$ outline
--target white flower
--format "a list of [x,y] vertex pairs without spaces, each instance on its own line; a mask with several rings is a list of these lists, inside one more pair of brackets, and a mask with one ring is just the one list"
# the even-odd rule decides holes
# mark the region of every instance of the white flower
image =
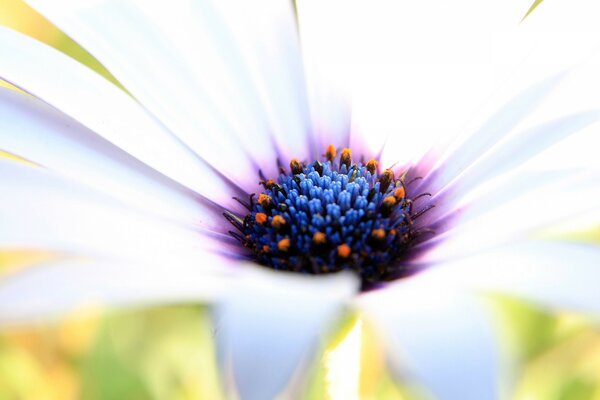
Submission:
[[[7,90],[0,92],[0,148],[35,163],[36,167],[0,160],[0,247],[46,248],[59,256],[49,263],[7,276],[0,285],[0,321],[4,324],[25,322],[67,311],[90,300],[115,305],[200,301],[215,305],[218,337],[226,370],[243,399],[272,399],[311,352],[318,338],[344,307],[362,311],[366,319],[380,326],[393,367],[408,369],[440,398],[495,398],[497,361],[494,330],[481,298],[481,292],[506,292],[552,307],[599,313],[600,295],[596,287],[600,250],[590,246],[540,239],[535,233],[553,223],[572,220],[573,217],[596,218],[600,194],[593,167],[598,165],[588,148],[596,145],[593,129],[585,129],[600,118],[597,99],[562,83],[569,79],[557,74],[516,93],[474,132],[455,139],[439,129],[400,131],[383,118],[385,109],[397,110],[383,98],[375,118],[369,118],[370,100],[356,99],[353,118],[339,89],[355,77],[347,69],[358,66],[370,72],[365,87],[352,88],[355,93],[380,85],[368,54],[356,64],[346,63],[363,36],[370,37],[355,24],[336,26],[342,7],[328,10],[321,3],[298,2],[301,47],[292,7],[285,1],[182,1],[175,4],[158,1],[110,0],[32,0],[29,2],[101,61],[132,95],[130,96],[72,59],[21,34],[0,28],[0,76],[33,96]],[[380,282],[381,288],[360,294],[358,278],[349,271],[317,277],[271,271],[250,261],[252,255],[228,233],[231,227],[221,213],[226,210],[252,219],[260,209],[246,211],[233,198],[264,191],[258,184],[260,169],[266,177],[276,177],[279,162],[285,166],[293,157],[308,164],[320,159],[330,142],[339,148],[350,147],[356,159],[375,157],[384,166],[406,173],[406,199],[430,192],[401,210],[416,219],[408,232],[419,240],[404,243],[389,265],[403,271],[399,280]],[[436,87],[422,88],[402,98],[435,105]],[[443,110],[426,109],[428,118],[440,118],[461,108],[450,103]],[[452,44],[435,30],[436,39],[421,38],[438,50]],[[408,23],[423,16],[397,13],[376,15],[385,18],[404,17]],[[569,168],[567,156],[576,153],[576,161],[585,168]],[[406,69],[427,72],[436,61]],[[362,50],[395,42],[368,42]],[[536,114],[539,105],[551,98],[545,112]],[[412,117],[399,109],[393,120]],[[565,105],[574,103],[577,113],[566,113]],[[577,132],[578,142],[561,141]],[[284,265],[294,265],[280,249]],[[335,261],[337,267],[346,268],[346,261]],[[445,20],[443,13],[427,15]],[[298,251],[300,242],[288,244]]]

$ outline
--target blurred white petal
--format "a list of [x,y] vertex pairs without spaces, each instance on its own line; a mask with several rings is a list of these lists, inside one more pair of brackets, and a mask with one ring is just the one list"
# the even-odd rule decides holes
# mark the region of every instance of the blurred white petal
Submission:
[[597,286],[600,276],[600,248],[593,245],[551,241],[531,241],[505,246],[448,263],[442,263],[422,273],[440,282],[461,289],[474,290],[489,293],[501,293],[511,295],[562,311],[566,310],[590,313],[596,316],[600,315],[600,293]]
[[207,257],[204,265],[197,265],[180,260],[169,263],[148,263],[140,264],[123,262],[76,259],[61,259],[33,266],[4,277],[0,281],[0,325],[12,325],[46,321],[71,311],[89,306],[143,306],[179,302],[213,302],[224,293],[233,278],[226,275],[229,262],[223,257]]
[[[599,180],[597,171],[577,171],[577,173],[556,174],[556,179],[531,191],[518,191],[508,196],[502,204],[491,205],[485,202],[486,195],[471,199],[469,204],[458,212],[454,219],[449,220],[447,227],[442,227],[440,234],[424,245],[431,248],[423,254],[419,261],[430,262],[453,259],[504,243],[517,242],[533,235],[542,228],[546,228],[552,224],[559,223],[583,213],[588,213],[593,210],[598,210],[597,206],[600,202],[600,193],[594,184]],[[510,190],[510,183],[514,175],[506,179],[506,190]]]
[[301,362],[312,356],[323,335],[358,289],[357,279],[353,275],[342,273],[326,277],[307,277],[294,274],[257,270],[249,266],[247,274],[238,277],[232,290],[216,310],[216,334],[225,376],[231,379],[235,389],[242,399],[258,400],[274,398],[286,385]]
[[[312,129],[315,133],[317,140],[318,150],[323,151],[329,143],[341,147],[350,147],[351,110],[350,97],[350,84],[352,77],[352,69],[350,65],[352,54],[352,38],[348,33],[353,22],[348,16],[349,7],[347,3],[341,0],[331,1],[310,0],[296,2],[303,58],[308,90],[309,101],[313,124]],[[332,30],[332,21],[335,21],[335,28]]]
[[[497,146],[489,153],[482,157],[481,161],[474,164],[463,176],[459,177],[456,183],[457,191],[464,192],[485,181],[491,179],[501,173],[514,169],[529,159],[561,141],[570,135],[579,132],[584,128],[600,120],[600,111],[593,110],[557,119],[516,134],[503,143]],[[555,162],[547,167],[556,168],[559,163]]]
[[392,285],[384,290],[366,294],[358,299],[358,304],[381,330],[382,336],[387,346],[386,354],[394,372],[405,378],[414,378],[431,391],[436,398],[447,399],[489,399],[496,398],[498,391],[496,380],[498,363],[493,324],[489,314],[480,299],[455,290],[439,281],[433,282],[425,277],[417,276]]
[[32,97],[7,89],[0,89],[0,148],[29,160],[89,187],[94,190],[119,200],[132,207],[167,219],[171,219],[188,226],[197,225],[214,229],[221,227],[223,219],[220,213],[214,213],[201,197],[149,167],[103,139],[55,109]]
[[429,175],[425,177],[421,185],[434,193],[442,189],[506,136],[526,116],[539,105],[542,101],[560,81],[563,75],[559,75],[537,84],[518,94],[493,115],[476,131],[467,135],[464,139],[456,148],[448,150],[448,157],[439,161],[438,165]]
[[[484,155],[457,178],[434,196],[432,200],[434,203],[439,199],[438,207],[424,216],[420,222],[425,225],[434,221],[449,210],[455,209],[459,201],[472,190],[503,173],[517,170],[522,164],[538,155],[553,146],[560,146],[560,142],[569,136],[580,132],[592,124],[597,123],[600,119],[600,111],[593,110],[572,115],[537,126],[525,131],[519,132],[511,136]],[[544,169],[555,169],[561,167],[560,162],[554,161]],[[589,140],[595,142],[594,131],[588,131]],[[589,158],[589,165],[593,165],[596,161]],[[481,205],[486,205],[482,202],[477,203]]]
[[[151,18],[152,14],[160,13],[160,2],[144,2],[107,0],[89,2],[59,1],[29,1],[32,5],[82,45],[109,69],[118,80],[155,116],[205,160],[248,190],[248,185],[255,182],[248,179],[247,171],[256,171],[257,163],[266,161],[259,157],[272,145],[261,140],[251,148],[264,151],[252,158],[243,145],[249,139],[239,140],[241,136],[258,131],[259,127],[234,126],[233,119],[217,107],[226,100],[213,99],[205,89],[215,85],[208,82],[214,77],[209,73],[199,75],[186,60],[192,50],[173,45],[177,37],[170,37],[179,32],[171,24],[180,22],[177,17],[157,25]],[[298,67],[293,68],[300,56],[293,42],[297,40],[290,4],[268,0],[264,0],[265,4],[233,2],[208,2],[197,6],[187,3],[188,16],[180,16],[182,24],[193,23],[193,19],[204,7],[208,10],[216,8],[226,20],[220,22],[221,26],[233,30],[233,35],[224,35],[219,38],[228,42],[233,36],[241,49],[243,59],[248,63],[252,76],[274,107],[272,118],[278,119],[275,130],[284,133],[296,149],[306,149],[306,115],[297,115],[302,109],[303,87],[297,75]],[[208,32],[213,40],[220,32]],[[267,164],[275,168],[275,162]],[[232,166],[231,159],[238,161]],[[227,69],[221,68],[219,75]],[[146,68],[149,62],[153,68]]]
[[5,28],[0,27],[0,77],[20,87],[73,118],[97,134],[158,171],[203,195],[219,200],[227,198],[227,188],[220,178],[216,176],[172,135],[167,131],[134,100],[99,75],[59,52],[34,40]]
[[215,251],[227,251],[226,244],[211,237],[204,231],[183,228],[163,220],[148,216],[124,206],[111,198],[84,187],[62,179],[45,170],[22,165],[14,162],[0,160],[0,174],[2,178],[3,194],[0,198],[0,217],[4,228],[0,230],[0,247],[43,248],[60,252],[128,259],[140,262],[147,261],[180,263],[196,262],[200,267],[208,249]]

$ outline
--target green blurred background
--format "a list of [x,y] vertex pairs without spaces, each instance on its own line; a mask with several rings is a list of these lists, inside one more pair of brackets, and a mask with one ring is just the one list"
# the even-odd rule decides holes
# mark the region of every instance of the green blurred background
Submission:
[[[179,306],[126,310],[87,309],[53,324],[0,331],[0,399],[223,399],[222,385],[217,371],[213,335],[208,311],[199,305]],[[514,299],[496,297],[489,299],[497,316],[499,333],[502,338],[503,367],[498,378],[505,398],[526,400],[541,399],[600,399],[600,330],[598,324],[581,316],[569,314],[552,314]],[[349,315],[333,332],[313,366],[304,389],[292,394],[293,398],[318,399],[341,398],[334,386],[356,387],[362,399],[402,399],[427,398],[426,390],[408,382],[394,383],[384,365],[384,353],[376,334],[356,316]],[[97,61],[51,24],[19,0],[0,0],[0,23],[25,33],[57,48],[92,68],[117,83]],[[0,249],[0,279],[17,269],[27,267],[52,256],[30,249]],[[599,230],[570,235],[573,240],[600,240]],[[341,357],[343,364],[360,364],[359,375],[339,367],[333,360]],[[349,346],[350,336],[359,338],[357,344]]]

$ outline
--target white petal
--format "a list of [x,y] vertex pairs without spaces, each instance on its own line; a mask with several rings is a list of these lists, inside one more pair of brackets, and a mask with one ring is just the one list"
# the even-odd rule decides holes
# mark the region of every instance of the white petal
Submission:
[[596,316],[600,315],[600,293],[597,286],[600,276],[600,247],[586,244],[546,241],[533,241],[498,248],[449,263],[437,265],[423,272],[439,282],[464,289],[507,294],[515,296],[547,306],[557,310],[565,310],[591,313]]
[[[457,202],[478,185],[490,180],[504,172],[518,169],[522,164],[555,145],[560,146],[559,142],[569,136],[579,132],[589,125],[596,123],[600,120],[600,111],[587,111],[561,118],[515,134],[483,156],[454,181],[433,197],[432,201],[436,204],[436,198],[439,199],[436,209],[424,216],[420,222],[425,226],[445,213],[451,212],[456,206]],[[595,142],[595,132],[588,130],[589,141]],[[553,168],[560,167],[560,163],[554,162]],[[589,165],[594,164],[591,159]]]
[[[269,0],[264,0],[263,4],[249,4],[238,2],[206,2],[200,5],[189,2],[172,12],[166,12],[161,2],[107,1],[90,2],[58,1],[30,1],[30,3],[97,57],[145,107],[205,160],[240,184],[248,186],[253,180],[239,174],[255,172],[259,164],[275,168],[275,158],[270,143],[265,142],[266,134],[260,118],[246,126],[234,123],[233,110],[218,107],[227,105],[228,98],[247,88],[236,87],[234,78],[225,72],[237,73],[235,63],[245,60],[260,93],[270,101],[275,111],[269,117],[278,118],[279,125],[272,129],[290,136],[287,144],[299,149],[306,148],[305,133],[306,117],[298,114],[304,94],[296,73],[298,53],[290,4]],[[211,46],[217,45],[216,51],[192,54],[207,47],[188,48],[177,41],[194,25],[193,33],[204,27]],[[227,51],[232,35],[243,56],[237,58]],[[214,55],[228,58],[224,60],[207,60],[207,66],[196,72],[193,66]],[[251,116],[253,111],[242,108],[238,114]],[[252,137],[256,142],[248,149],[244,146]],[[228,44],[221,49],[216,41],[224,41]],[[249,154],[249,149],[258,150],[258,154]],[[216,68],[224,62],[229,68]],[[165,20],[160,20],[160,13],[165,13]],[[229,82],[223,88],[218,82]],[[216,72],[217,80],[211,81]],[[242,101],[240,107],[248,106]],[[264,154],[273,155],[265,159]]]
[[338,274],[327,277],[306,277],[289,273],[249,270],[248,275],[238,278],[235,286],[223,303],[217,308],[216,335],[226,376],[232,378],[235,389],[242,399],[258,400],[274,398],[286,385],[300,362],[311,355],[321,336],[332,323],[347,301],[356,292],[358,284],[355,276],[348,274]]
[[[458,207],[459,212],[448,222],[448,226],[442,227],[442,232],[423,245],[431,248],[422,254],[419,261],[430,263],[438,261],[452,259],[504,243],[517,242],[526,238],[545,228],[581,214],[600,211],[597,206],[600,202],[600,194],[595,185],[598,180],[598,173],[583,171],[561,175],[557,174],[554,180],[540,186],[533,182],[538,187],[530,191],[518,191],[501,204],[491,205],[485,202],[489,199],[485,195],[471,200],[466,208]],[[509,184],[506,189],[511,189]],[[509,183],[511,179],[504,181]]]
[[[331,1],[308,0],[296,2],[304,65],[307,81],[309,101],[313,123],[312,129],[316,133],[317,149],[323,153],[327,145],[333,144],[337,147],[350,147],[350,136],[351,110],[349,88],[353,77],[351,71],[354,54],[353,39],[348,33],[353,29],[353,23],[342,10],[347,10],[347,3],[341,0]],[[332,30],[332,21],[335,21],[336,28]]]
[[214,230],[225,227],[221,213],[198,195],[147,166],[51,107],[32,97],[7,89],[0,89],[0,148],[55,171],[60,174],[123,202],[128,205],[163,218],[174,220],[186,225],[202,226]]
[[440,282],[434,282],[417,276],[400,283],[359,298],[359,305],[376,324],[380,328],[387,347],[387,352],[391,365],[399,376],[406,378],[406,374],[416,379],[432,392],[436,399],[491,399],[497,397],[498,390],[496,386],[498,362],[492,323],[482,302],[478,299],[450,289]]
[[565,138],[600,120],[600,111],[588,111],[551,121],[547,123],[517,134],[495,149],[480,162],[476,163],[472,168],[468,178],[460,177],[458,185],[461,192],[467,190],[480,182],[490,179],[504,171],[512,169]]
[[[0,325],[21,324],[47,320],[86,306],[134,306],[160,304],[178,302],[211,302],[220,297],[232,279],[226,275],[228,260],[212,258],[205,260],[211,263],[210,268],[198,268],[198,265],[178,262],[161,264],[147,263],[142,264],[74,259],[63,259],[30,267],[3,278],[0,282]],[[219,274],[219,267],[224,269]]]
[[199,193],[211,197],[214,201],[226,200],[231,196],[229,187],[189,150],[166,130],[136,102],[116,87],[92,71],[61,53],[32,39],[0,26],[0,76],[72,117],[96,133],[158,171]]
[[486,152],[500,141],[524,118],[535,109],[559,82],[563,75],[559,75],[546,80],[531,87],[519,94],[511,100],[492,116],[475,132],[470,134],[455,148],[450,150],[447,158],[439,162],[438,166],[423,180],[420,187],[426,187],[428,191],[435,193],[447,185]]
[[0,175],[2,179],[3,194],[0,198],[0,218],[4,226],[0,231],[0,247],[43,248],[61,252],[132,260],[136,261],[177,262],[184,260],[197,263],[201,268],[206,251],[230,251],[226,241],[220,241],[199,230],[186,229],[168,222],[146,216],[94,191],[59,178],[46,170],[26,166],[10,161],[0,161]]

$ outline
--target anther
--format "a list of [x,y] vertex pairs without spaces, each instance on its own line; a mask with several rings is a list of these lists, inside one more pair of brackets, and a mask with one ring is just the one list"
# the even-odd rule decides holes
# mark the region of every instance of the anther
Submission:
[[393,209],[396,204],[396,198],[392,196],[388,196],[383,199],[380,210],[381,214],[385,217],[387,217],[392,213]]
[[259,225],[263,225],[266,223],[268,218],[266,214],[264,213],[259,213],[261,212],[255,214],[255,220]]
[[291,170],[294,175],[300,174],[302,171],[302,165],[298,159],[295,158],[290,161],[290,166]]
[[341,153],[340,158],[340,167],[345,164],[347,168],[349,168],[352,162],[352,153],[350,149],[348,148],[344,148]]
[[406,194],[405,190],[403,186],[400,186],[394,191],[394,195],[395,199],[399,202],[404,199]]
[[287,252],[290,248],[291,247],[291,243],[289,238],[286,238],[282,239],[278,242],[277,246],[280,251]]
[[322,245],[326,243],[327,239],[326,234],[321,232],[316,232],[313,236],[312,240],[315,245]]
[[270,246],[268,245],[263,245],[262,249],[263,253],[269,253],[270,251]]
[[337,247],[337,253],[340,258],[347,258],[349,257],[351,253],[351,249],[346,243],[342,244]]
[[378,166],[378,162],[374,159],[370,159],[366,164],[366,169],[372,174],[370,175],[374,175],[376,171]]
[[391,169],[387,169],[383,171],[379,180],[380,184],[380,191],[381,193],[385,193],[389,187],[390,185],[394,180],[394,173]]
[[286,220],[280,215],[277,215],[273,216],[271,224],[272,224],[272,226],[279,230],[280,229],[286,224]]
[[273,179],[269,179],[267,180],[261,180],[259,183],[265,187],[265,189],[272,189],[273,187],[276,183]]
[[313,167],[322,177],[323,172],[323,168],[324,168],[322,163],[318,161],[316,161],[313,163]]
[[331,144],[327,147],[325,155],[327,160],[329,161],[333,161],[337,154],[336,148],[332,145],[334,144]]
[[272,201],[271,197],[263,193],[259,195],[258,202],[263,208],[267,209],[271,207],[272,205]]
[[386,235],[386,233],[384,229],[374,229],[371,233],[371,238],[375,240],[376,241],[381,242],[385,239]]

